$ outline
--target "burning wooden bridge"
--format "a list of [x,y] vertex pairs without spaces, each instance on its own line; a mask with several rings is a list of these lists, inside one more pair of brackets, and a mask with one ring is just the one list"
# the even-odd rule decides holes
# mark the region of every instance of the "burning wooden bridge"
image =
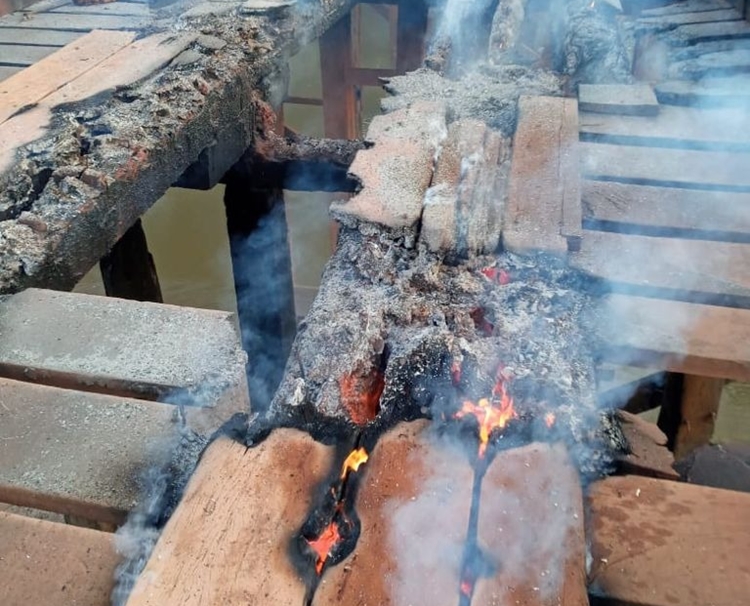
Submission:
[[[683,483],[670,464],[710,438],[723,381],[750,379],[750,245],[746,71],[750,28],[739,5],[719,0],[624,4],[630,15],[615,15],[613,2],[517,3],[521,10],[494,13],[488,66],[468,70],[475,44],[440,30],[422,69],[405,76],[358,69],[348,51],[351,28],[346,1],[270,2],[200,4],[178,17],[131,2],[83,9],[49,1],[0,21],[0,39],[21,57],[26,47],[66,45],[0,83],[0,175],[0,291],[16,294],[0,299],[0,502],[55,512],[92,529],[0,511],[0,582],[11,589],[9,604],[106,604],[118,565],[115,602],[132,606],[175,604],[548,605],[620,604],[673,605],[743,604],[750,593],[748,494]],[[136,220],[172,182],[209,186],[225,179],[230,233],[238,243],[279,200],[276,193],[298,167],[315,167],[319,186],[356,194],[331,208],[342,229],[317,300],[299,331],[273,402],[253,402],[251,419],[235,419],[208,445],[186,487],[184,481],[212,432],[235,412],[248,410],[244,355],[226,314],[39,290],[37,286],[67,289],[107,252],[108,294],[132,298],[159,291]],[[282,140],[273,109],[284,96],[266,83],[282,77],[284,57],[300,43],[299,32],[320,33],[336,22],[328,34],[347,44],[327,57],[344,75],[322,99],[331,137],[352,137],[358,83],[388,76],[387,114],[374,120],[364,143]],[[596,394],[607,364],[627,364],[668,372],[665,389],[647,381]],[[402,49],[396,72],[415,67],[414,49],[422,46],[428,6],[402,11],[398,36]],[[618,52],[576,54],[603,23],[631,40]],[[632,413],[661,405],[660,429],[625,411],[616,422],[600,410],[624,404]],[[281,310],[266,346],[285,352],[290,310]],[[637,81],[617,81],[627,47]],[[245,289],[255,286],[235,247],[235,270]],[[564,53],[545,37],[561,24],[566,28]],[[566,56],[565,80],[551,73],[549,56]],[[110,531],[131,512],[116,555]],[[83,471],[72,459],[84,443],[91,464]],[[135,250],[145,271],[125,280]],[[143,18],[159,32],[135,39]],[[148,499],[133,479],[144,470]],[[167,455],[147,452],[149,443],[162,443]],[[608,77],[590,78],[597,60]],[[621,449],[620,425],[631,448]],[[47,45],[32,44],[43,30]],[[76,566],[61,566],[62,553]]]

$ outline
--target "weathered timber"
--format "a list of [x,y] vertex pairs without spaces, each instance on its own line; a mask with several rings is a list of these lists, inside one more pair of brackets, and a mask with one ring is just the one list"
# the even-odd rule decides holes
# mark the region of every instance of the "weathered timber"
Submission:
[[581,142],[581,172],[584,177],[600,180],[647,185],[658,185],[664,187],[680,187],[690,189],[735,191],[750,192],[750,175],[746,169],[746,160],[744,155],[721,152],[658,148],[649,149],[647,154],[641,147],[631,146]]
[[[34,105],[73,79],[90,70],[116,52],[128,45],[135,37],[134,32],[108,32],[99,31],[89,33],[81,39],[39,62],[34,66],[4,81],[0,87],[3,103],[0,113],[0,125],[14,114],[23,108]],[[13,141],[3,139],[3,147],[11,145]]]
[[666,300],[622,295],[609,295],[604,299],[600,329],[603,342],[609,344],[603,352],[607,359],[637,366],[664,368],[671,371],[695,375],[748,381],[750,377],[750,311]]
[[[590,592],[605,603],[638,604],[645,606],[707,606],[718,603],[741,604],[750,593],[750,572],[748,568],[750,537],[750,521],[746,513],[750,507],[750,495],[741,493],[635,476],[610,477],[593,485],[588,497],[593,563],[590,575]],[[707,576],[701,572],[711,570]]]
[[727,9],[732,8],[732,4],[726,0],[682,0],[662,6],[654,8],[647,8],[640,11],[640,16],[645,17],[655,17],[685,13],[691,13]]
[[[225,150],[217,156],[224,165],[214,170],[223,175],[253,143],[257,125],[265,120],[255,103],[260,90],[273,92],[276,88],[258,84],[280,79],[286,59],[304,40],[321,33],[351,8],[347,0],[314,0],[274,20],[272,27],[264,15],[216,15],[209,20],[182,16],[181,30],[189,37],[202,31],[193,48],[195,60],[186,65],[163,68],[134,82],[116,83],[121,64],[104,75],[116,90],[92,98],[89,91],[85,104],[69,103],[56,108],[54,124],[28,148],[19,148],[2,174],[2,206],[14,205],[13,217],[27,211],[41,232],[15,220],[0,222],[0,292],[11,292],[37,284],[68,290],[102,257],[134,222],[142,215],[206,148],[216,145]],[[18,126],[13,137],[30,129]],[[219,41],[204,46],[200,39]]]
[[153,258],[148,249],[145,232],[139,219],[123,236],[106,256],[101,259],[100,264],[102,278],[107,296],[142,301],[163,302],[161,290]]
[[750,151],[750,137],[747,133],[750,120],[746,111],[739,109],[699,109],[667,106],[660,109],[658,116],[651,117],[612,116],[582,112],[579,117],[581,138],[583,140],[639,146],[742,152]]
[[694,82],[679,80],[662,82],[655,85],[655,91],[660,103],[684,106],[691,106],[705,108],[715,108],[750,107],[750,78],[742,75],[723,78],[706,78],[698,82]]
[[141,476],[157,458],[157,454],[177,441],[179,431],[174,408],[168,405],[43,386],[0,378],[2,397],[0,416],[0,502],[50,511],[96,522],[120,525],[141,496]]
[[670,480],[680,480],[680,475],[673,467],[675,458],[667,447],[667,437],[655,424],[647,422],[638,416],[624,411],[618,411],[617,415],[621,422],[623,431],[630,447],[629,452],[618,457],[617,464],[620,470],[626,473]]
[[254,410],[266,410],[281,378],[295,331],[294,297],[290,254],[283,194],[281,189],[255,190],[253,176],[235,167],[228,176],[224,198],[233,270],[239,322],[243,347],[248,356],[248,381],[251,405]]
[[26,606],[30,604],[43,604],[47,606],[107,606],[110,602],[110,594],[114,584],[114,571],[120,558],[115,552],[113,535],[109,533],[36,519],[0,511],[0,534],[4,538],[0,544],[0,583],[3,588],[3,606]]
[[604,286],[629,294],[654,295],[702,303],[750,307],[750,245],[715,241],[658,237],[591,231],[586,230],[580,252],[571,253],[571,264],[602,281]]
[[[362,525],[361,534],[354,552],[338,565],[328,571],[315,596],[315,604],[330,606],[337,604],[353,604],[364,598],[367,604],[390,606],[409,604],[416,606],[453,605],[458,602],[462,558],[472,499],[473,470],[469,461],[455,446],[431,433],[426,420],[398,425],[380,438],[368,461],[357,501],[357,512]],[[431,578],[431,583],[424,584],[424,578]]]
[[578,92],[578,103],[580,112],[594,112],[608,114],[646,116],[653,116],[659,114],[659,106],[653,90],[648,84],[580,84]]
[[696,238],[700,239],[750,243],[750,193],[716,192],[624,184],[620,183],[582,180],[582,200],[586,226],[610,231],[654,236]]
[[699,80],[705,78],[711,78],[750,73],[750,49],[742,48],[703,54],[697,57],[678,61],[672,61],[667,72],[667,79],[680,79]]
[[0,82],[16,74],[24,68],[18,67],[0,66]]
[[23,28],[4,27],[0,27],[0,44],[23,44],[49,46],[62,47],[88,34],[63,30],[31,30]]
[[352,58],[351,14],[346,14],[321,37],[319,42],[323,100],[324,134],[328,138],[351,139],[358,137],[360,125],[360,108],[354,86],[351,80]]
[[578,237],[574,223],[565,220],[566,210],[580,204],[577,148],[578,144],[577,105],[575,100],[549,97],[522,97],[519,101],[519,123],[514,140],[506,206],[503,225],[503,247],[512,252],[543,251],[564,256],[570,248],[565,236]]
[[146,17],[150,16],[150,10],[149,3],[143,2],[112,2],[107,4],[79,5],[68,3],[44,12],[54,14],[69,14],[82,16],[95,15],[139,16]]
[[232,314],[111,298],[32,289],[0,300],[0,322],[4,328],[0,349],[0,375],[67,388],[185,404],[188,421],[196,431],[212,431],[234,413],[248,410],[245,374],[246,356],[239,346]]
[[296,430],[276,430],[259,445],[250,449],[227,438],[220,438],[208,447],[188,485],[181,504],[167,524],[143,572],[138,579],[127,606],[162,606],[168,603],[196,606],[208,603],[227,603],[264,604],[271,600],[279,606],[298,606],[304,603],[306,588],[291,559],[292,541],[311,510],[321,484],[332,470],[334,449],[315,442],[308,436]]
[[489,40],[488,56],[490,61],[497,63],[512,62],[517,53],[527,8],[528,0],[511,0],[506,2],[499,3],[493,16]]
[[521,448],[503,452],[492,461],[482,481],[478,521],[478,541],[483,553],[497,571],[486,578],[480,574],[472,601],[476,604],[518,603],[538,606],[552,606],[559,604],[574,606],[588,606],[586,588],[584,518],[580,479],[563,445],[532,444]]
[[650,16],[638,18],[637,25],[638,29],[661,30],[666,30],[679,26],[693,24],[712,23],[741,20],[742,16],[740,12],[733,8],[725,9],[691,12],[666,14],[655,16]]
[[24,67],[32,65],[49,55],[57,51],[59,47],[30,45],[12,45],[0,43],[0,64],[10,66],[17,66]]
[[672,31],[667,39],[671,45],[684,45],[688,46],[696,43],[714,40],[725,40],[743,38],[750,38],[750,25],[745,21],[740,20],[738,21],[695,24],[685,25],[678,27]]
[[684,375],[679,420],[674,443],[670,445],[677,460],[681,459],[697,448],[709,443],[713,435],[714,428],[725,380],[721,379],[691,375]]
[[71,31],[88,32],[94,30],[136,30],[146,28],[150,23],[151,19],[147,15],[133,16],[126,16],[91,14],[80,15],[45,13],[23,13],[6,16],[3,20],[3,24],[18,28],[41,29],[62,29]]

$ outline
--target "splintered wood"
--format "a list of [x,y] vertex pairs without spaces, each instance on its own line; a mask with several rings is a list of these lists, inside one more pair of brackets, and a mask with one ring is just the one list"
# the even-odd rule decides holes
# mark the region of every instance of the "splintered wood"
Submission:
[[333,448],[316,443],[308,436],[296,430],[275,430],[259,447],[249,449],[226,438],[219,439],[208,448],[187,488],[183,501],[165,528],[145,569],[134,588],[127,606],[163,606],[168,603],[189,606],[215,604],[260,606],[269,604],[295,606],[303,604],[306,588],[293,566],[290,554],[291,541],[312,508],[315,489],[327,476],[333,463]]

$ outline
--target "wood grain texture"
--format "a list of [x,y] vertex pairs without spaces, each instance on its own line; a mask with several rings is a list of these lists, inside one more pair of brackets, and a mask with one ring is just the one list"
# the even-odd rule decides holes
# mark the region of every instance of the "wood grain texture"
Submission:
[[119,559],[114,548],[113,535],[95,530],[24,517],[0,511],[0,584],[3,594],[2,602],[4,606],[28,606],[34,604],[49,606],[108,606],[114,582],[114,571]]
[[685,12],[642,17],[637,19],[637,26],[642,29],[667,29],[672,27],[691,24],[713,23],[742,20],[742,16],[740,12],[733,8],[724,9],[692,12]]
[[601,353],[605,359],[635,366],[652,367],[688,374],[745,381],[750,380],[750,310],[730,308],[626,295],[609,295],[603,299],[598,327],[601,339],[607,345]]
[[290,544],[311,509],[316,489],[332,470],[333,449],[314,442],[308,435],[294,430],[276,430],[261,444],[251,449],[223,437],[209,446],[187,488],[183,499],[164,530],[128,601],[128,606],[163,606],[167,604],[194,606],[211,604],[300,606],[304,601],[305,587],[290,559]]
[[659,106],[653,90],[648,84],[603,84],[599,85],[585,84],[579,84],[578,97],[579,109],[583,112],[596,112],[608,114],[646,116],[653,116],[659,114]]
[[63,30],[30,30],[26,28],[5,27],[0,27],[0,44],[24,44],[62,47],[85,35],[83,32],[75,32]]
[[736,605],[744,604],[750,594],[750,508],[750,494],[634,476],[608,478],[593,485],[588,498],[592,544],[593,565],[590,575],[590,592],[612,603],[648,606],[708,606],[717,604]]
[[12,45],[0,43],[0,64],[11,66],[20,66],[25,67],[30,66],[58,50],[59,47],[30,45]]
[[721,379],[691,375],[685,375],[680,412],[681,420],[677,432],[674,448],[675,459],[682,459],[698,447],[708,444],[713,436],[715,421],[719,411],[719,405],[725,381]]

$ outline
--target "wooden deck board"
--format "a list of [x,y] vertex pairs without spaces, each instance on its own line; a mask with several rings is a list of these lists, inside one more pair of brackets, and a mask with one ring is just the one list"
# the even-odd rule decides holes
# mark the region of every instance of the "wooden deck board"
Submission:
[[114,547],[113,535],[95,530],[35,519],[0,511],[0,584],[3,594],[2,602],[4,606],[26,606],[33,605],[56,606],[108,606],[114,583],[114,572],[119,560]]
[[41,13],[24,13],[22,14],[12,14],[4,17],[0,24],[20,28],[39,29],[62,30],[84,32],[95,30],[135,30],[143,28],[149,24],[150,18],[134,16],[100,15],[88,15]]
[[608,478],[593,485],[589,497],[593,564],[590,576],[590,591],[596,596],[603,596],[604,603],[633,604],[644,606],[704,606],[745,604],[750,593],[750,506],[750,494],[633,476]]
[[521,97],[519,104],[519,124],[515,134],[508,189],[508,196],[503,233],[503,244],[506,249],[515,252],[542,250],[556,254],[565,254],[569,248],[563,233],[567,228],[564,224],[563,212],[566,204],[577,204],[580,199],[576,167],[577,157],[577,100],[548,97]]
[[602,353],[606,360],[636,366],[659,368],[669,371],[708,377],[725,378],[740,381],[750,381],[750,310],[625,295],[614,294],[606,296],[601,305],[599,331],[606,348]]
[[586,221],[607,224],[617,224],[612,230],[629,231],[645,235],[677,236],[750,243],[750,193],[713,192],[644,186],[584,180],[582,184],[582,198]]
[[585,272],[604,281],[620,291],[624,289],[631,294],[646,294],[655,293],[665,297],[685,299],[697,302],[750,306],[750,245],[710,241],[655,237],[591,231],[585,230],[580,252],[571,254],[571,264]]
[[732,4],[726,0],[685,0],[674,2],[662,7],[644,9],[639,13],[643,17],[656,17],[664,15],[670,15],[682,13],[710,11],[715,10],[728,9],[732,8]]
[[741,74],[722,78],[707,78],[697,82],[678,80],[666,81],[655,85],[655,91],[660,103],[684,106],[694,106],[704,108],[740,107],[746,111],[750,106],[750,76]]
[[84,35],[80,32],[67,31],[63,30],[34,30],[25,28],[9,27],[0,27],[0,44],[22,44],[48,46],[56,46],[60,47],[70,43]]
[[667,39],[670,44],[677,45],[690,45],[705,41],[741,38],[746,38],[750,37],[750,25],[745,20],[725,22],[692,24],[680,26],[672,31]]
[[59,50],[59,47],[31,45],[9,45],[0,43],[0,65],[26,67],[32,65],[51,54]]
[[[733,151],[750,151],[750,114],[744,109],[701,109],[665,106],[660,108],[659,114],[655,117],[606,115],[582,112],[579,116],[581,139],[626,145],[638,145],[656,147],[672,147],[676,148]],[[641,152],[648,156],[651,150]]]
[[[130,43],[136,35],[131,32],[108,32],[94,31],[35,64],[34,66],[19,73],[0,84],[0,95],[3,101],[0,111],[0,126],[21,108],[37,103],[70,81],[90,70],[107,58]],[[1,148],[9,148],[13,143],[12,139],[6,138],[0,133]]]
[[78,6],[71,3],[49,10],[50,14],[66,14],[83,16],[96,15],[129,16],[137,16],[147,18],[150,16],[150,9],[148,3],[138,3],[113,2],[105,4],[99,4]]
[[649,16],[638,18],[637,25],[641,28],[645,27],[650,28],[654,27],[661,28],[665,28],[690,24],[696,24],[722,22],[741,20],[743,18],[741,13],[733,8],[725,9],[691,12],[665,14],[657,16]]
[[259,604],[272,603],[279,606],[298,606],[304,602],[305,587],[290,558],[291,541],[302,526],[311,508],[317,487],[326,479],[333,468],[333,449],[313,441],[307,434],[294,430],[276,429],[264,442],[249,450],[227,438],[221,438],[208,447],[189,484],[179,506],[167,524],[128,601],[128,606],[163,606],[170,603],[191,606],[211,604]]
[[24,68],[16,66],[17,67],[0,66],[0,82],[7,79],[21,71]]
[[3,404],[0,408],[0,502],[46,510],[110,524],[120,524],[139,498],[141,474],[151,465],[152,455],[177,440],[178,430],[173,419],[176,408],[169,405],[48,387],[0,378],[0,390]]
[[659,106],[653,90],[648,84],[602,84],[598,85],[580,84],[578,92],[579,110],[583,112],[594,112],[624,115],[655,115],[659,113]]
[[747,169],[750,158],[750,154],[725,152],[654,148],[645,151],[642,147],[582,142],[580,146],[582,174],[586,178],[637,184],[669,186],[696,189],[736,191],[750,191],[750,173]]

